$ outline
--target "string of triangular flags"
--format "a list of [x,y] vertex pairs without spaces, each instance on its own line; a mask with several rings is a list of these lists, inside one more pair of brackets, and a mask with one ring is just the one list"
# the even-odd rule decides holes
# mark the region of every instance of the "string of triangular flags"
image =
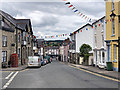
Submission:
[[[21,34],[19,33],[17,34],[21,36],[21,37],[25,36],[24,37],[32,39],[33,38],[47,39],[48,38],[56,38],[60,37],[58,38],[63,37],[68,37],[69,35],[76,34],[84,31],[82,29],[80,30],[78,29],[77,31],[69,34],[62,34],[49,36],[36,36],[27,34],[27,33],[23,35],[21,32]],[[106,24],[111,21],[112,23],[113,19],[109,19],[111,20],[107,19],[105,20],[104,20]],[[95,27],[97,27],[99,26],[100,28],[101,24],[98,24],[98,26],[96,24]],[[84,30],[90,30],[91,28],[87,28]],[[103,20],[100,21],[103,23]],[[93,30],[93,25],[92,27]]]
[[107,19],[106,18],[105,23],[110,22],[114,21],[112,20],[114,19]]
[[[85,28],[84,30],[82,29],[79,30],[79,29],[75,32],[67,34],[54,35],[50,36],[36,36],[36,38],[44,39],[47,38],[45,39],[50,38],[65,37],[68,37],[70,35],[80,33],[85,31],[83,30],[89,31],[91,28],[92,31],[93,27],[92,25],[92,28],[88,27],[90,28]],[[99,26],[100,28],[101,24],[98,24],[98,26],[96,24],[95,27],[97,27]],[[103,22],[103,21],[102,20],[102,22]]]
[[[84,31],[82,29],[80,30],[78,29],[77,31],[69,34],[62,34],[49,36],[38,36],[30,35],[27,33],[24,34],[20,33],[22,34],[18,33],[19,36],[23,37],[23,36],[30,39],[35,38],[45,39],[46,37],[46,39],[49,38],[53,38],[64,37],[68,37],[69,35],[76,34]],[[107,20],[102,21],[104,20],[101,20],[102,23],[105,21],[106,24],[111,21],[112,23],[113,19],[105,19]],[[97,24],[99,25],[95,25],[95,27],[98,27],[99,26],[100,28],[101,24]],[[90,30],[92,28],[87,28],[84,30]],[[92,27],[93,29],[93,26]]]
[[61,45],[65,46],[73,42],[69,41],[69,42],[64,41],[62,42],[55,42],[43,41],[41,47],[43,46],[47,47],[56,46],[61,46]]
[[[81,17],[80,17],[88,21],[89,22],[91,23],[91,22],[95,22],[96,20],[89,17],[83,13],[81,12],[78,9],[76,9],[76,7],[74,5],[71,4],[71,2],[69,2],[67,0],[62,0],[66,2],[65,5],[68,5],[68,8],[71,8],[72,11]],[[67,1],[67,2],[66,1]]]
[[36,38],[44,39],[47,38],[45,39],[50,38],[55,38],[62,37],[66,37],[70,34],[59,34],[61,35],[57,35],[47,36],[36,36]]
[[22,34],[24,33],[18,33],[18,36],[24,37],[32,39],[32,38],[36,38],[36,36],[32,35],[27,34],[29,33]]
[[[92,29],[90,28],[86,28],[83,30],[83,29],[79,29],[76,31],[72,33],[69,34],[72,35],[85,31],[84,30],[88,30],[86,31],[91,30],[89,29],[93,30],[93,26],[92,25]],[[95,23],[95,27],[99,27],[103,25],[101,24],[96,25]],[[100,19],[101,23],[103,23],[105,21],[106,24],[106,20],[101,20]]]

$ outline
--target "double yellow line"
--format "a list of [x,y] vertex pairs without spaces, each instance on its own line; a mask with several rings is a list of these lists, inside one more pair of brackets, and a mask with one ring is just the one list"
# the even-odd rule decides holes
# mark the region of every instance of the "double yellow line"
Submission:
[[[18,72],[16,71],[3,71],[1,70],[0,72]],[[29,70],[30,69],[25,69],[23,70],[19,71],[22,72]]]
[[69,66],[80,70],[94,75],[105,78],[111,80],[118,82],[120,82],[120,80],[109,77],[102,75],[89,71],[76,67],[69,65]]

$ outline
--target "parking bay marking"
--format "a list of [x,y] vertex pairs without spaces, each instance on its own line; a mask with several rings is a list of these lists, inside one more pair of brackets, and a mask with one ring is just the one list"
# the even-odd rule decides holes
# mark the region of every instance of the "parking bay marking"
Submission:
[[6,89],[8,86],[13,80],[18,73],[20,71],[17,71],[10,79],[3,87],[2,89]]
[[69,66],[80,70],[86,72],[90,73],[97,76],[105,78],[111,80],[115,81],[120,82],[120,80],[112,78],[105,76],[92,72],[79,68],[69,65]]

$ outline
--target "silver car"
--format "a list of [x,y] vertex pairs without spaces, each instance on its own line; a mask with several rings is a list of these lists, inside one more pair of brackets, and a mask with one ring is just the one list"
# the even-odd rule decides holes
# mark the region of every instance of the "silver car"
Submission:
[[28,67],[41,67],[41,60],[39,56],[29,56],[28,59],[28,65],[27,63]]

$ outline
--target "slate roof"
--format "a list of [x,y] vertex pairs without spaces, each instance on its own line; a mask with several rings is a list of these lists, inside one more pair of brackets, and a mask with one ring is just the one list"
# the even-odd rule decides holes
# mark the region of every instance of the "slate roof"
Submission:
[[5,11],[0,10],[0,14],[3,15],[1,16],[5,18],[14,25],[16,25],[15,22],[15,18],[14,18],[10,15],[9,14],[4,12]]
[[0,30],[2,30],[10,32],[14,32],[14,29],[10,28],[2,27],[0,27]]
[[26,30],[26,27],[30,25],[31,28],[30,28],[32,35],[33,33],[30,19],[16,19],[12,17],[12,16],[5,12],[1,10],[0,11],[0,15],[1,13],[2,17],[6,18],[6,19],[18,28],[22,30]]
[[27,33],[26,28],[30,26],[30,30],[33,35],[31,23],[30,19],[16,19],[16,24],[22,28],[23,28]]

